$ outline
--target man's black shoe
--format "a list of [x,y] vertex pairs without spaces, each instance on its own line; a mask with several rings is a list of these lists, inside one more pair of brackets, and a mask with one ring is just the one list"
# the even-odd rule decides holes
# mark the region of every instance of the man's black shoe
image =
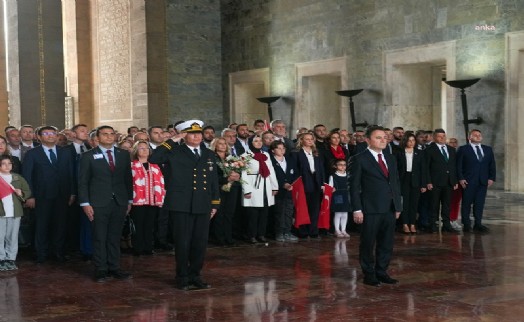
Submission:
[[95,274],[95,281],[98,283],[102,283],[106,282],[107,278],[107,275],[105,271],[96,271]]
[[207,283],[199,279],[194,279],[191,284],[197,289],[208,289],[212,287]]
[[483,233],[487,233],[489,232],[489,228],[485,227],[487,226],[481,225],[475,225],[473,228],[474,231],[476,232]]
[[462,231],[465,232],[471,232],[471,227],[468,225],[464,225]]
[[372,276],[367,276],[365,277],[363,282],[364,284],[377,287],[378,286],[380,286],[380,282],[376,277]]
[[177,283],[175,287],[180,290],[187,291],[189,290],[189,285],[186,283]]
[[397,284],[399,281],[390,277],[389,275],[385,275],[383,276],[377,276],[377,280],[383,283],[388,284]]
[[450,226],[443,226],[441,230],[443,232],[455,233],[459,233],[460,232],[456,230]]
[[115,270],[117,271],[109,271],[109,273],[108,275],[116,279],[120,280],[124,280],[132,278],[132,276],[131,274],[120,270]]

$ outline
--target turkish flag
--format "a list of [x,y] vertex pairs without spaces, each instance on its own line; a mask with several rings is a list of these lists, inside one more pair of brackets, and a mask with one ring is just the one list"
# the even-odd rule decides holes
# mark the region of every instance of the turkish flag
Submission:
[[270,126],[269,122],[266,120],[264,120],[264,131],[269,131],[271,129]]
[[292,195],[293,201],[295,208],[295,221],[294,225],[297,229],[301,224],[302,225],[310,224],[310,221],[307,204],[304,188],[303,182],[300,176],[296,181],[292,183]]
[[15,190],[14,187],[7,182],[2,178],[0,176],[0,199],[1,199],[12,194]]
[[324,185],[324,193],[323,198],[320,209],[318,224],[318,228],[329,229],[330,223],[330,214],[331,200],[333,192],[333,187],[329,185],[325,184]]

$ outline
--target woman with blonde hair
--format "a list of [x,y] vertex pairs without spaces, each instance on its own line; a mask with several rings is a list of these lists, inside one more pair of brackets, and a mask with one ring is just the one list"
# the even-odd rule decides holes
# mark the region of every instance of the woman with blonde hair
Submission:
[[[220,190],[220,197],[221,201],[220,208],[214,216],[211,229],[217,243],[222,246],[233,246],[234,244],[232,234],[233,222],[233,218],[236,208],[238,197],[240,194],[240,184],[237,183],[240,179],[240,174],[236,172],[232,172],[229,176],[225,176],[221,167],[217,167]],[[229,154],[229,148],[226,139],[221,137],[212,140],[210,144],[210,149],[215,152],[216,157],[219,161],[224,161]]]
[[299,176],[302,177],[306,198],[310,220],[310,225],[301,225],[299,228],[299,238],[307,238],[308,236],[315,239],[319,238],[318,222],[321,202],[325,180],[324,166],[322,158],[319,154],[315,145],[315,138],[311,131],[300,135],[297,142],[297,150],[292,154],[296,164]]

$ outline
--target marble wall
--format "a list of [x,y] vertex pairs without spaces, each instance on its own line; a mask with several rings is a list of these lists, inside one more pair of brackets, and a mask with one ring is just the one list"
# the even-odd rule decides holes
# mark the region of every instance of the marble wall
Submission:
[[[403,99],[405,103],[397,105],[387,98],[388,91],[396,90],[399,80],[386,78],[386,57],[388,52],[397,50],[407,57],[407,65],[418,61],[432,67],[439,66],[444,62],[443,69],[449,80],[456,79],[483,78],[480,82],[467,90],[470,117],[482,116],[486,122],[478,126],[483,132],[485,144],[494,145],[498,164],[498,187],[504,187],[504,160],[506,152],[502,143],[504,139],[505,69],[506,46],[504,42],[506,33],[524,29],[524,3],[519,1],[486,0],[428,1],[409,0],[375,1],[309,0],[262,0],[256,1],[222,0],[223,84],[229,72],[261,68],[270,68],[271,94],[289,97],[274,105],[275,114],[293,124],[294,110],[301,107],[296,105],[296,74],[293,67],[298,63],[319,61],[337,57],[347,57],[348,88],[365,88],[364,92],[354,99],[357,110],[356,119],[390,126],[401,125],[427,127],[430,122],[429,117],[417,125],[410,121],[404,124],[399,116],[408,111],[421,115],[431,108],[433,115],[430,125],[435,126],[440,121],[451,134],[458,137],[461,144],[465,142],[463,131],[459,92],[448,87],[441,103],[442,111],[430,104],[410,103],[410,98]],[[454,42],[454,49],[443,57],[433,61],[430,54],[421,57],[416,51],[407,50],[436,44]],[[426,82],[433,86],[426,97],[439,96],[440,84],[433,82]]]

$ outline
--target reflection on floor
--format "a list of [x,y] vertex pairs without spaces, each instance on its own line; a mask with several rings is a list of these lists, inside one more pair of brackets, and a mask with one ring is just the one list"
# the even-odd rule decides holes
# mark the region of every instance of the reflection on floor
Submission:
[[244,246],[233,248],[210,248],[203,278],[214,287],[210,290],[185,292],[174,289],[174,257],[172,253],[162,253],[147,257],[122,256],[122,267],[134,273],[134,279],[127,281],[110,281],[102,285],[92,282],[92,266],[76,258],[64,264],[51,263],[36,266],[27,254],[21,254],[18,271],[14,273],[0,272],[0,321],[353,321],[524,321],[524,203],[516,198],[505,196],[501,198],[490,197],[486,204],[485,224],[491,228],[491,233],[486,235],[473,234],[457,235],[424,234],[413,236],[397,235],[394,256],[389,273],[400,280],[400,284],[393,286],[385,285],[378,288],[363,285],[361,272],[358,266],[358,237],[355,233],[347,241],[332,238],[294,243],[272,243],[268,246]]

